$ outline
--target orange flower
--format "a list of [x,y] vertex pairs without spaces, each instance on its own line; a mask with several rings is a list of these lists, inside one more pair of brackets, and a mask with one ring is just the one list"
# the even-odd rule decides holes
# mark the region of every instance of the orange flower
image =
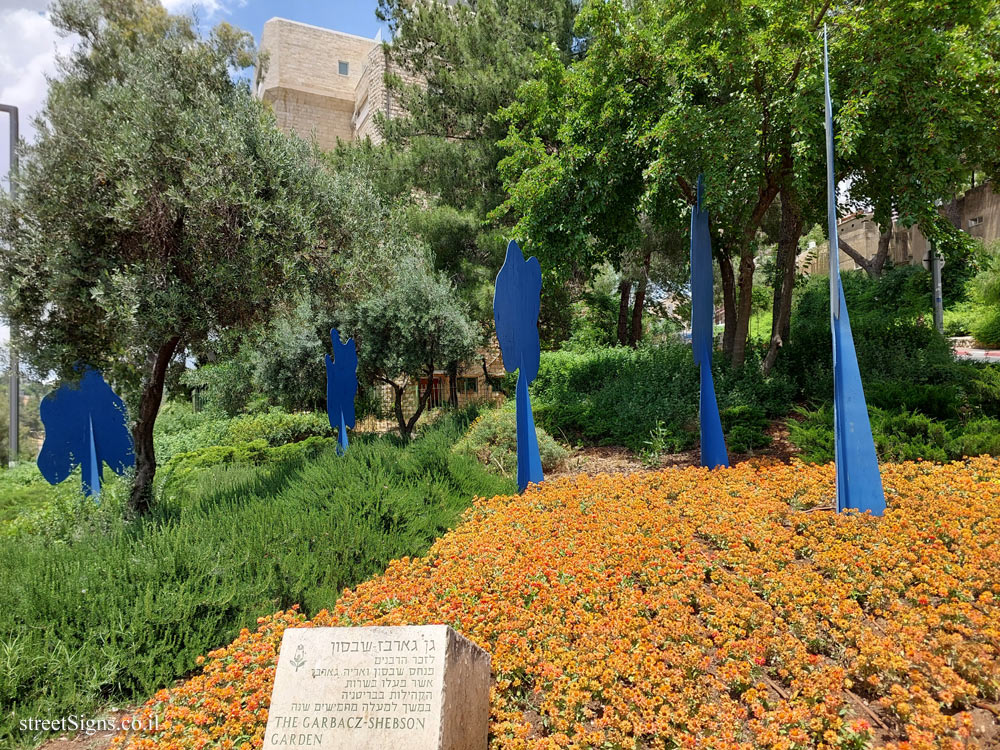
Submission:
[[424,558],[396,560],[382,575],[344,592],[334,608],[308,620],[295,609],[259,620],[256,632],[243,631],[232,644],[209,654],[199,675],[150,699],[137,716],[159,718],[158,732],[115,738],[120,750],[258,749],[262,745],[277,650],[285,627],[449,623],[491,653],[495,679],[491,694],[491,750],[663,746],[727,750],[871,747],[870,711],[890,728],[878,736],[892,750],[962,747],[970,732],[973,701],[1000,701],[1000,460],[979,458],[945,465],[924,462],[882,466],[889,508],[883,518],[802,510],[828,504],[834,493],[832,466],[742,464],[727,470],[677,469],[632,476],[570,477],[534,487],[521,496],[478,500],[460,526],[437,541]]

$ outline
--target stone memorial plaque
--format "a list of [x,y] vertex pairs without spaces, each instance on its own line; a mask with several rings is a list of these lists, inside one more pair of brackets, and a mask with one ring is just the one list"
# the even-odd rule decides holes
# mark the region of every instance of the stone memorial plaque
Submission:
[[425,626],[293,628],[285,630],[280,649],[264,741],[263,750],[309,747],[319,750],[486,750],[489,713],[490,655],[446,625]]

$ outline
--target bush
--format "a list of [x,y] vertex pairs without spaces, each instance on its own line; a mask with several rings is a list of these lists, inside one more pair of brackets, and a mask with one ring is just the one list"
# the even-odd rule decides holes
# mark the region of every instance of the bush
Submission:
[[[861,272],[843,273],[842,277],[860,369],[865,383],[904,382],[935,385],[948,384],[955,374],[953,357],[948,340],[935,329],[913,289],[923,271],[909,267],[895,268],[880,279],[871,279]],[[780,370],[795,383],[801,396],[808,400],[828,402],[833,394],[833,375],[829,312],[829,280],[825,277],[814,276],[810,278],[801,294],[792,318],[790,339],[778,360]]]
[[[197,452],[213,446],[242,446],[259,440],[272,447],[301,441],[311,437],[329,437],[333,435],[326,412],[287,413],[277,409],[262,413],[246,415],[230,419],[210,415],[198,421],[190,417],[180,417],[184,410],[175,407],[178,416],[172,415],[163,430],[157,430],[155,444],[158,464],[168,463],[176,454]],[[182,429],[185,424],[194,424],[189,429]],[[174,427],[181,428],[171,432]]]
[[749,453],[756,449],[768,446],[772,440],[766,433],[769,423],[765,410],[759,407],[751,406],[736,406],[723,410],[720,414],[723,429],[726,434],[727,447],[730,451],[738,453]]
[[266,613],[298,603],[309,613],[334,605],[342,589],[382,571],[390,560],[424,553],[433,540],[454,524],[475,495],[512,494],[513,483],[488,473],[477,461],[450,450],[468,423],[461,415],[444,419],[406,446],[391,438],[356,440],[345,457],[328,448],[311,461],[300,456],[259,466],[240,463],[194,468],[147,517],[129,523],[120,519],[128,484],[124,481],[121,499],[109,490],[99,507],[89,500],[53,509],[54,520],[39,533],[0,539],[0,651],[8,656],[0,676],[0,747],[26,738],[16,730],[20,718],[90,712],[99,705],[144,697],[194,668],[196,656],[227,642]]
[[956,384],[934,385],[893,381],[873,383],[865,388],[866,398],[868,405],[882,409],[909,412],[918,412],[929,417],[942,420],[956,420],[960,415],[961,396]]
[[[539,375],[532,385],[532,403],[536,420],[552,434],[589,444],[623,445],[640,452],[655,431],[662,451],[671,452],[687,449],[696,443],[698,432],[697,416],[699,395],[698,376],[689,345],[679,342],[666,343],[634,349],[622,348],[594,349],[588,352],[543,352]],[[713,367],[720,409],[742,406],[759,408],[768,417],[783,415],[788,411],[794,388],[788,380],[779,376],[765,378],[760,372],[758,352],[752,351],[743,369],[735,370],[724,364],[720,354]]]
[[22,462],[13,468],[0,470],[0,526],[4,526],[20,516],[34,512],[50,505],[60,499],[74,499],[82,494],[79,469],[63,482],[55,486],[49,484],[42,476],[34,462]]
[[165,466],[162,474],[157,477],[163,492],[169,493],[169,487],[178,482],[182,482],[195,470],[223,464],[232,464],[239,463],[259,466],[270,463],[278,463],[295,458],[313,458],[328,449],[336,447],[337,438],[312,436],[304,440],[274,447],[269,447],[265,439],[260,439],[234,445],[217,445],[190,452],[175,454]]
[[1000,346],[1000,309],[984,311],[981,317],[974,322],[971,328],[971,332],[977,344],[989,348]]
[[[916,412],[892,411],[869,407],[870,420],[877,453],[881,461],[927,460],[941,462],[971,456],[1000,453],[1000,421],[989,418],[981,418],[964,423],[943,421]],[[824,463],[834,460],[833,409],[828,405],[816,410],[797,409],[798,418],[788,421],[791,442],[801,451],[800,458],[807,463]]]
[[[470,426],[467,432],[455,445],[453,450],[458,453],[473,456],[490,469],[506,477],[515,478],[517,471],[516,413],[512,408],[486,409]],[[552,438],[550,434],[543,429],[536,426],[536,433],[543,471],[553,471],[570,453]]]

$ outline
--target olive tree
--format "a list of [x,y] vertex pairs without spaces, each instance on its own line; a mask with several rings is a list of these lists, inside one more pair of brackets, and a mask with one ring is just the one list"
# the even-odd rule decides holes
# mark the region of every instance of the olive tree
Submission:
[[[401,263],[397,272],[385,287],[354,302],[343,312],[341,330],[357,339],[359,364],[371,380],[390,385],[394,393],[394,411],[402,437],[409,438],[431,395],[434,372],[453,362],[460,362],[473,356],[477,342],[476,329],[452,285],[442,273],[433,271],[426,259],[417,255]],[[419,383],[421,377],[427,377],[426,387],[419,391],[416,411],[408,419],[403,412],[403,397],[410,383]]]
[[137,462],[130,507],[140,513],[148,509],[156,464],[152,432],[161,402],[168,364],[180,352],[222,332],[264,320],[306,274],[319,272],[328,254],[322,243],[333,231],[326,174],[311,147],[279,131],[271,113],[253,97],[246,84],[234,82],[230,71],[254,63],[251,37],[222,24],[207,38],[199,38],[190,19],[168,14],[156,0],[58,0],[53,9],[53,22],[61,31],[78,35],[79,43],[50,84],[35,143],[22,147],[19,199],[0,205],[2,313],[16,323],[16,340],[21,351],[36,369],[72,379],[82,364],[101,368],[125,397],[131,416]]

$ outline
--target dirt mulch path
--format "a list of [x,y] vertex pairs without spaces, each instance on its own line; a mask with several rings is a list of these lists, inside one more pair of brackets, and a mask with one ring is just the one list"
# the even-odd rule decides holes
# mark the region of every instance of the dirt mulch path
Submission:
[[[548,474],[547,478],[563,477],[578,474],[593,476],[600,474],[626,474],[668,468],[696,466],[700,465],[700,452],[698,448],[676,453],[662,455],[655,465],[644,463],[639,455],[626,448],[618,446],[577,448],[559,468]],[[730,453],[730,462],[734,464],[750,460],[773,460],[788,464],[798,453],[797,448],[790,442],[788,428],[781,422],[775,422],[765,432],[771,439],[770,446],[748,453]]]

